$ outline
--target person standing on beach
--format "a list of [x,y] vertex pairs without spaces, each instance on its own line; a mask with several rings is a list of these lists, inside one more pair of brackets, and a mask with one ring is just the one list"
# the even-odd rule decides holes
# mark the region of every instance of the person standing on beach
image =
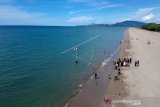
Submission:
[[118,69],[118,75],[122,74],[121,73],[121,69],[119,67]]
[[137,64],[139,67],[139,60],[137,60]]
[[129,64],[130,63],[130,59],[128,57],[127,59],[127,63]]
[[98,79],[97,73],[96,72],[94,73],[95,79]]
[[132,58],[131,59],[130,57],[129,62],[132,63]]
[[111,80],[111,75],[109,74],[108,78],[109,76],[109,80]]
[[115,70],[119,69],[118,68],[118,64],[116,62],[115,66]]
[[120,66],[120,62],[118,60],[117,62],[118,68]]
[[137,61],[135,61],[135,68],[137,65]]
[[121,67],[123,67],[123,63],[125,62],[121,61]]
[[124,60],[123,65],[125,68],[126,66],[126,62]]
[[121,62],[121,59],[119,57],[118,62]]
[[115,65],[115,62],[113,58],[113,65]]

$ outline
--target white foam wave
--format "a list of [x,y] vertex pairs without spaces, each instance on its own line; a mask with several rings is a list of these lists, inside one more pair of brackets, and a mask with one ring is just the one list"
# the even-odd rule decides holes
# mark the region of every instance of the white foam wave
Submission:
[[77,86],[81,88],[81,87],[84,85],[80,84]]

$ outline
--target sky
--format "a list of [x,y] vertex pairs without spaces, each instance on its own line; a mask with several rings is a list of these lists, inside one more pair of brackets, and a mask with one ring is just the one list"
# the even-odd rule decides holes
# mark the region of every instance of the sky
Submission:
[[151,22],[160,23],[160,1],[158,0],[0,0],[0,25],[38,25],[65,26],[84,25],[93,23],[102,24],[110,24],[127,20],[132,20],[145,22],[149,23]]

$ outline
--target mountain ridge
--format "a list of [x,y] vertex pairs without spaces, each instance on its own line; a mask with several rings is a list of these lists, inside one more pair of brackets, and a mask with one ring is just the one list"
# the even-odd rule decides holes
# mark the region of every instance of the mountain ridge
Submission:
[[93,23],[88,25],[79,25],[82,26],[96,26],[109,27],[140,27],[146,24],[146,23],[138,21],[130,21],[126,20],[128,21],[119,22],[112,24],[97,24]]

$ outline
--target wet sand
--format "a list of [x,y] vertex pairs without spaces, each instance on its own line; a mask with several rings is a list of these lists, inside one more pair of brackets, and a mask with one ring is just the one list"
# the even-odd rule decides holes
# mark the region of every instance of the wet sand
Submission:
[[102,66],[101,66],[97,73],[98,74],[98,78],[99,79],[95,80],[93,75],[90,80],[85,84],[83,86],[79,91],[78,94],[72,97],[65,106],[66,107],[99,107],[100,103],[98,102],[103,99],[107,88],[108,86],[109,81],[108,76],[111,72],[111,71],[113,71],[108,69],[113,69],[113,67],[108,65],[109,66],[104,65]]

